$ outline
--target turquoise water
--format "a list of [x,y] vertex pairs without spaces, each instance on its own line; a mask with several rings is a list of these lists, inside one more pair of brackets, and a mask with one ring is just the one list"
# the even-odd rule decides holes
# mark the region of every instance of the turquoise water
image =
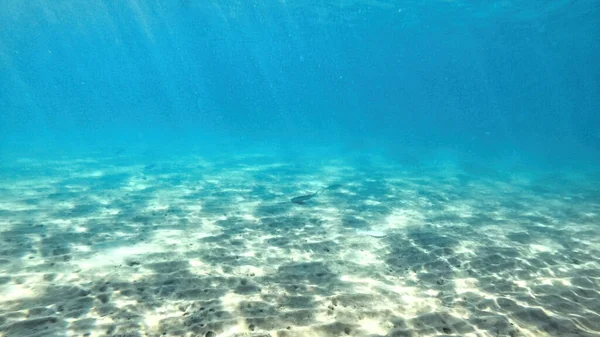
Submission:
[[0,0],[0,336],[214,336],[574,336],[600,336],[600,62],[600,7],[596,1],[369,1],[313,2],[100,1],[92,3]]

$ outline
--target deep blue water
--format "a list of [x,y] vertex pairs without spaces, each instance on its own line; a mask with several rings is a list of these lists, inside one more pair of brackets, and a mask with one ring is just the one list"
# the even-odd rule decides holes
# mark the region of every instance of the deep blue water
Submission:
[[600,7],[597,1],[339,1],[155,1],[24,1],[4,0],[0,4],[0,154],[79,154],[97,151],[133,152],[153,149],[159,153],[220,151],[224,146],[234,151],[260,144],[291,151],[326,145],[341,151],[380,151],[391,157],[405,158],[404,153],[420,154],[443,149],[482,159],[509,160],[527,165],[585,167],[600,162]]

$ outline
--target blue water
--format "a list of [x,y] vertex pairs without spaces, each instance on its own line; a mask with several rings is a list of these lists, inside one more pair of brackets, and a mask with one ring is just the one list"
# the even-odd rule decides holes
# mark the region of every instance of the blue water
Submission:
[[600,145],[600,44],[600,6],[594,1],[509,1],[477,2],[469,1],[290,3],[276,1],[241,3],[186,1],[149,2],[103,1],[90,4],[3,1],[1,18],[0,139],[2,153],[22,151],[80,153],[105,149],[149,147],[163,151],[200,151],[214,148],[215,143],[235,143],[237,148],[265,142],[279,148],[330,145],[384,151],[390,155],[407,148],[421,148],[421,152],[441,147],[493,158],[526,157],[532,165],[598,164]]
[[[600,336],[600,291],[600,2],[595,0],[393,1],[201,1],[197,0],[49,1],[0,0],[0,335],[8,337],[51,336],[213,336],[378,336]],[[306,195],[306,202],[289,202]]]

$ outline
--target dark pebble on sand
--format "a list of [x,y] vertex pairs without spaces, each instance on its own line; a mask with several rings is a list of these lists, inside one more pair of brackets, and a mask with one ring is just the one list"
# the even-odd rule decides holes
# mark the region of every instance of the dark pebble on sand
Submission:
[[217,334],[212,331],[208,331],[205,335],[205,337],[215,337],[216,335]]
[[442,329],[445,334],[449,334],[451,333],[451,329],[447,327],[443,327],[443,329]]
[[254,331],[256,327],[255,326],[254,324],[250,324],[249,327],[249,329],[250,331]]

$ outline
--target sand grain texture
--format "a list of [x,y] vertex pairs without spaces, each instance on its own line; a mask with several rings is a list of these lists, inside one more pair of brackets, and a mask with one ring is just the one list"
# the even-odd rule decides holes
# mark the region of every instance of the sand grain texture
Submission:
[[[415,171],[390,164],[359,169],[341,160],[299,168],[273,158],[242,157],[208,160],[192,157],[139,165],[122,165],[109,158],[44,162],[29,160],[5,167],[0,187],[0,337],[62,336],[253,336],[554,336],[584,337],[600,335],[600,191],[587,180],[569,176],[554,184],[540,175],[473,174],[466,171]],[[336,183],[334,188],[302,205],[289,202],[292,196]],[[45,174],[30,174],[43,166]]]

